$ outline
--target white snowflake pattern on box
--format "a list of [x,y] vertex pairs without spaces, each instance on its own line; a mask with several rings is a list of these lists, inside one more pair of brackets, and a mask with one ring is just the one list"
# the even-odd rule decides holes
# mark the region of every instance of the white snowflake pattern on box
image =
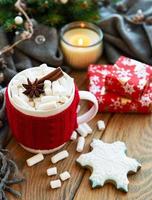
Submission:
[[129,80],[132,75],[131,72],[131,70],[126,70],[122,68],[122,69],[117,70],[116,73],[117,74],[119,78],[127,78]]
[[123,87],[126,93],[129,94],[127,93],[131,94],[135,91],[134,88],[134,86],[129,84],[130,83],[126,83]]
[[119,109],[117,108],[121,109],[122,107],[122,106],[120,98],[116,98],[118,99],[111,99],[112,104],[109,106],[111,106],[115,109]]
[[95,75],[96,76],[91,77],[90,82],[92,84],[98,84],[100,80],[100,78],[99,77]]
[[[144,92],[142,94],[141,98],[137,99],[134,98],[134,99],[123,98],[119,95],[115,93],[112,93],[104,89],[105,87],[105,82],[106,76],[101,73],[99,73],[100,70],[101,72],[105,69],[104,65],[97,65],[92,65],[91,69],[91,71],[89,66],[88,70],[89,84],[89,89],[92,93],[93,92],[97,99],[99,104],[99,112],[125,112],[125,113],[129,112],[148,113],[152,112],[152,105],[151,107],[152,101],[152,83],[148,84],[144,90]],[[90,81],[94,75],[99,77],[99,81],[96,85],[93,81]],[[112,75],[113,67],[112,65],[106,65],[106,69],[110,72],[108,73]],[[142,88],[144,79],[140,79],[138,83],[138,87]],[[93,67],[98,68],[98,72],[96,70],[93,70]],[[116,86],[113,82],[114,87],[116,87]],[[97,89],[96,87],[97,85]]]
[[[107,75],[105,81],[106,89],[110,92],[114,92],[121,96],[133,99],[137,99],[140,98],[143,93],[143,91],[146,86],[149,82],[152,72],[152,68],[148,65],[145,64],[123,56],[121,56],[116,62],[114,65],[112,70],[110,74]],[[113,82],[113,84],[110,84],[109,80]]]

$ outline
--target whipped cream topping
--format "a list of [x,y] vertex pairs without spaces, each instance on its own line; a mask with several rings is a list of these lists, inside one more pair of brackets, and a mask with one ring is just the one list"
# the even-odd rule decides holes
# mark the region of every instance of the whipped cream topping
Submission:
[[28,77],[31,82],[34,82],[36,78],[39,79],[46,75],[52,71],[56,69],[55,68],[49,67],[45,64],[43,64],[38,67],[31,68],[23,71],[17,74],[11,81],[9,85],[10,91],[9,90],[11,101],[18,106],[24,109],[34,111],[41,111],[46,112],[44,111],[49,111],[60,108],[63,104],[66,104],[69,100],[72,94],[73,94],[74,84],[73,78],[72,78],[64,72],[64,76],[63,76],[57,80],[52,82],[49,80],[45,80],[44,83],[44,93],[39,96],[41,97],[35,97],[31,98],[27,96],[23,93],[25,89],[22,84],[27,84],[27,79]]

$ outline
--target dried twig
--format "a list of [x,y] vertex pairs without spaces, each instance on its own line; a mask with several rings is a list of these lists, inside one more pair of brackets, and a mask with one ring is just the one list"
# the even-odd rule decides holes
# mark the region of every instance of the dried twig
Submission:
[[0,56],[1,55],[12,50],[13,48],[23,41],[27,39],[30,39],[32,37],[33,33],[33,26],[32,22],[27,14],[24,9],[23,9],[21,0],[17,0],[15,4],[15,6],[17,9],[17,10],[23,14],[27,21],[28,25],[26,28],[27,29],[26,32],[26,36],[21,38],[21,39],[12,44],[12,45],[4,47],[0,52]]

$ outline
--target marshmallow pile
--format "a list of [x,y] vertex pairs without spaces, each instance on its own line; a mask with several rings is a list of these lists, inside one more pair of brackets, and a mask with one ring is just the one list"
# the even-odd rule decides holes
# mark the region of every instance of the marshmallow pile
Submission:
[[[74,131],[73,132],[70,139],[73,140],[77,140],[77,144],[76,151],[78,152],[82,152],[84,148],[85,144],[85,138],[94,131],[92,129],[87,123],[82,123],[84,124],[80,124],[76,130]],[[99,120],[98,122],[97,120],[97,127],[99,131],[103,131],[105,128],[105,124],[103,120]],[[78,107],[78,112],[80,108],[81,107]],[[78,135],[79,133],[79,137]]]
[[[67,171],[65,171],[59,174],[60,179],[58,179],[50,181],[50,187],[53,189],[61,187],[61,181],[65,181],[69,179],[71,176],[69,172]],[[28,166],[30,167],[44,160],[44,157],[42,153],[38,153],[40,154],[37,154],[30,158],[26,161]],[[55,155],[51,158],[51,162],[54,164],[68,157],[69,155],[69,153],[65,150],[64,150],[60,152]],[[58,173],[57,167],[52,167],[47,169],[47,175],[50,176],[57,175]]]
[[14,77],[11,82],[10,88],[10,92],[12,99],[13,102],[18,105],[24,108],[25,109],[35,111],[50,111],[54,109],[58,108],[62,105],[67,102],[72,94],[73,88],[73,78],[64,73],[64,76],[63,76],[57,80],[52,82],[49,80],[45,80],[44,83],[44,93],[39,96],[41,97],[35,97],[31,98],[27,96],[23,93],[25,89],[22,84],[27,84],[27,79],[28,77],[31,82],[34,82],[36,78],[39,79],[41,78],[49,73],[55,69],[50,67],[49,67],[45,64],[43,64],[38,67],[33,68],[25,70],[21,72]]

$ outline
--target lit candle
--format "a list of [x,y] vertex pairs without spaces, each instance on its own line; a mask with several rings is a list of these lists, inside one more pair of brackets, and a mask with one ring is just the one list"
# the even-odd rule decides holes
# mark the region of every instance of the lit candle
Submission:
[[84,68],[88,66],[90,65],[88,64],[94,63],[98,60],[102,53],[102,38],[103,36],[101,30],[96,26],[90,23],[82,22],[75,22],[65,26],[61,31],[61,46],[64,57],[67,63],[71,66],[75,68]]

